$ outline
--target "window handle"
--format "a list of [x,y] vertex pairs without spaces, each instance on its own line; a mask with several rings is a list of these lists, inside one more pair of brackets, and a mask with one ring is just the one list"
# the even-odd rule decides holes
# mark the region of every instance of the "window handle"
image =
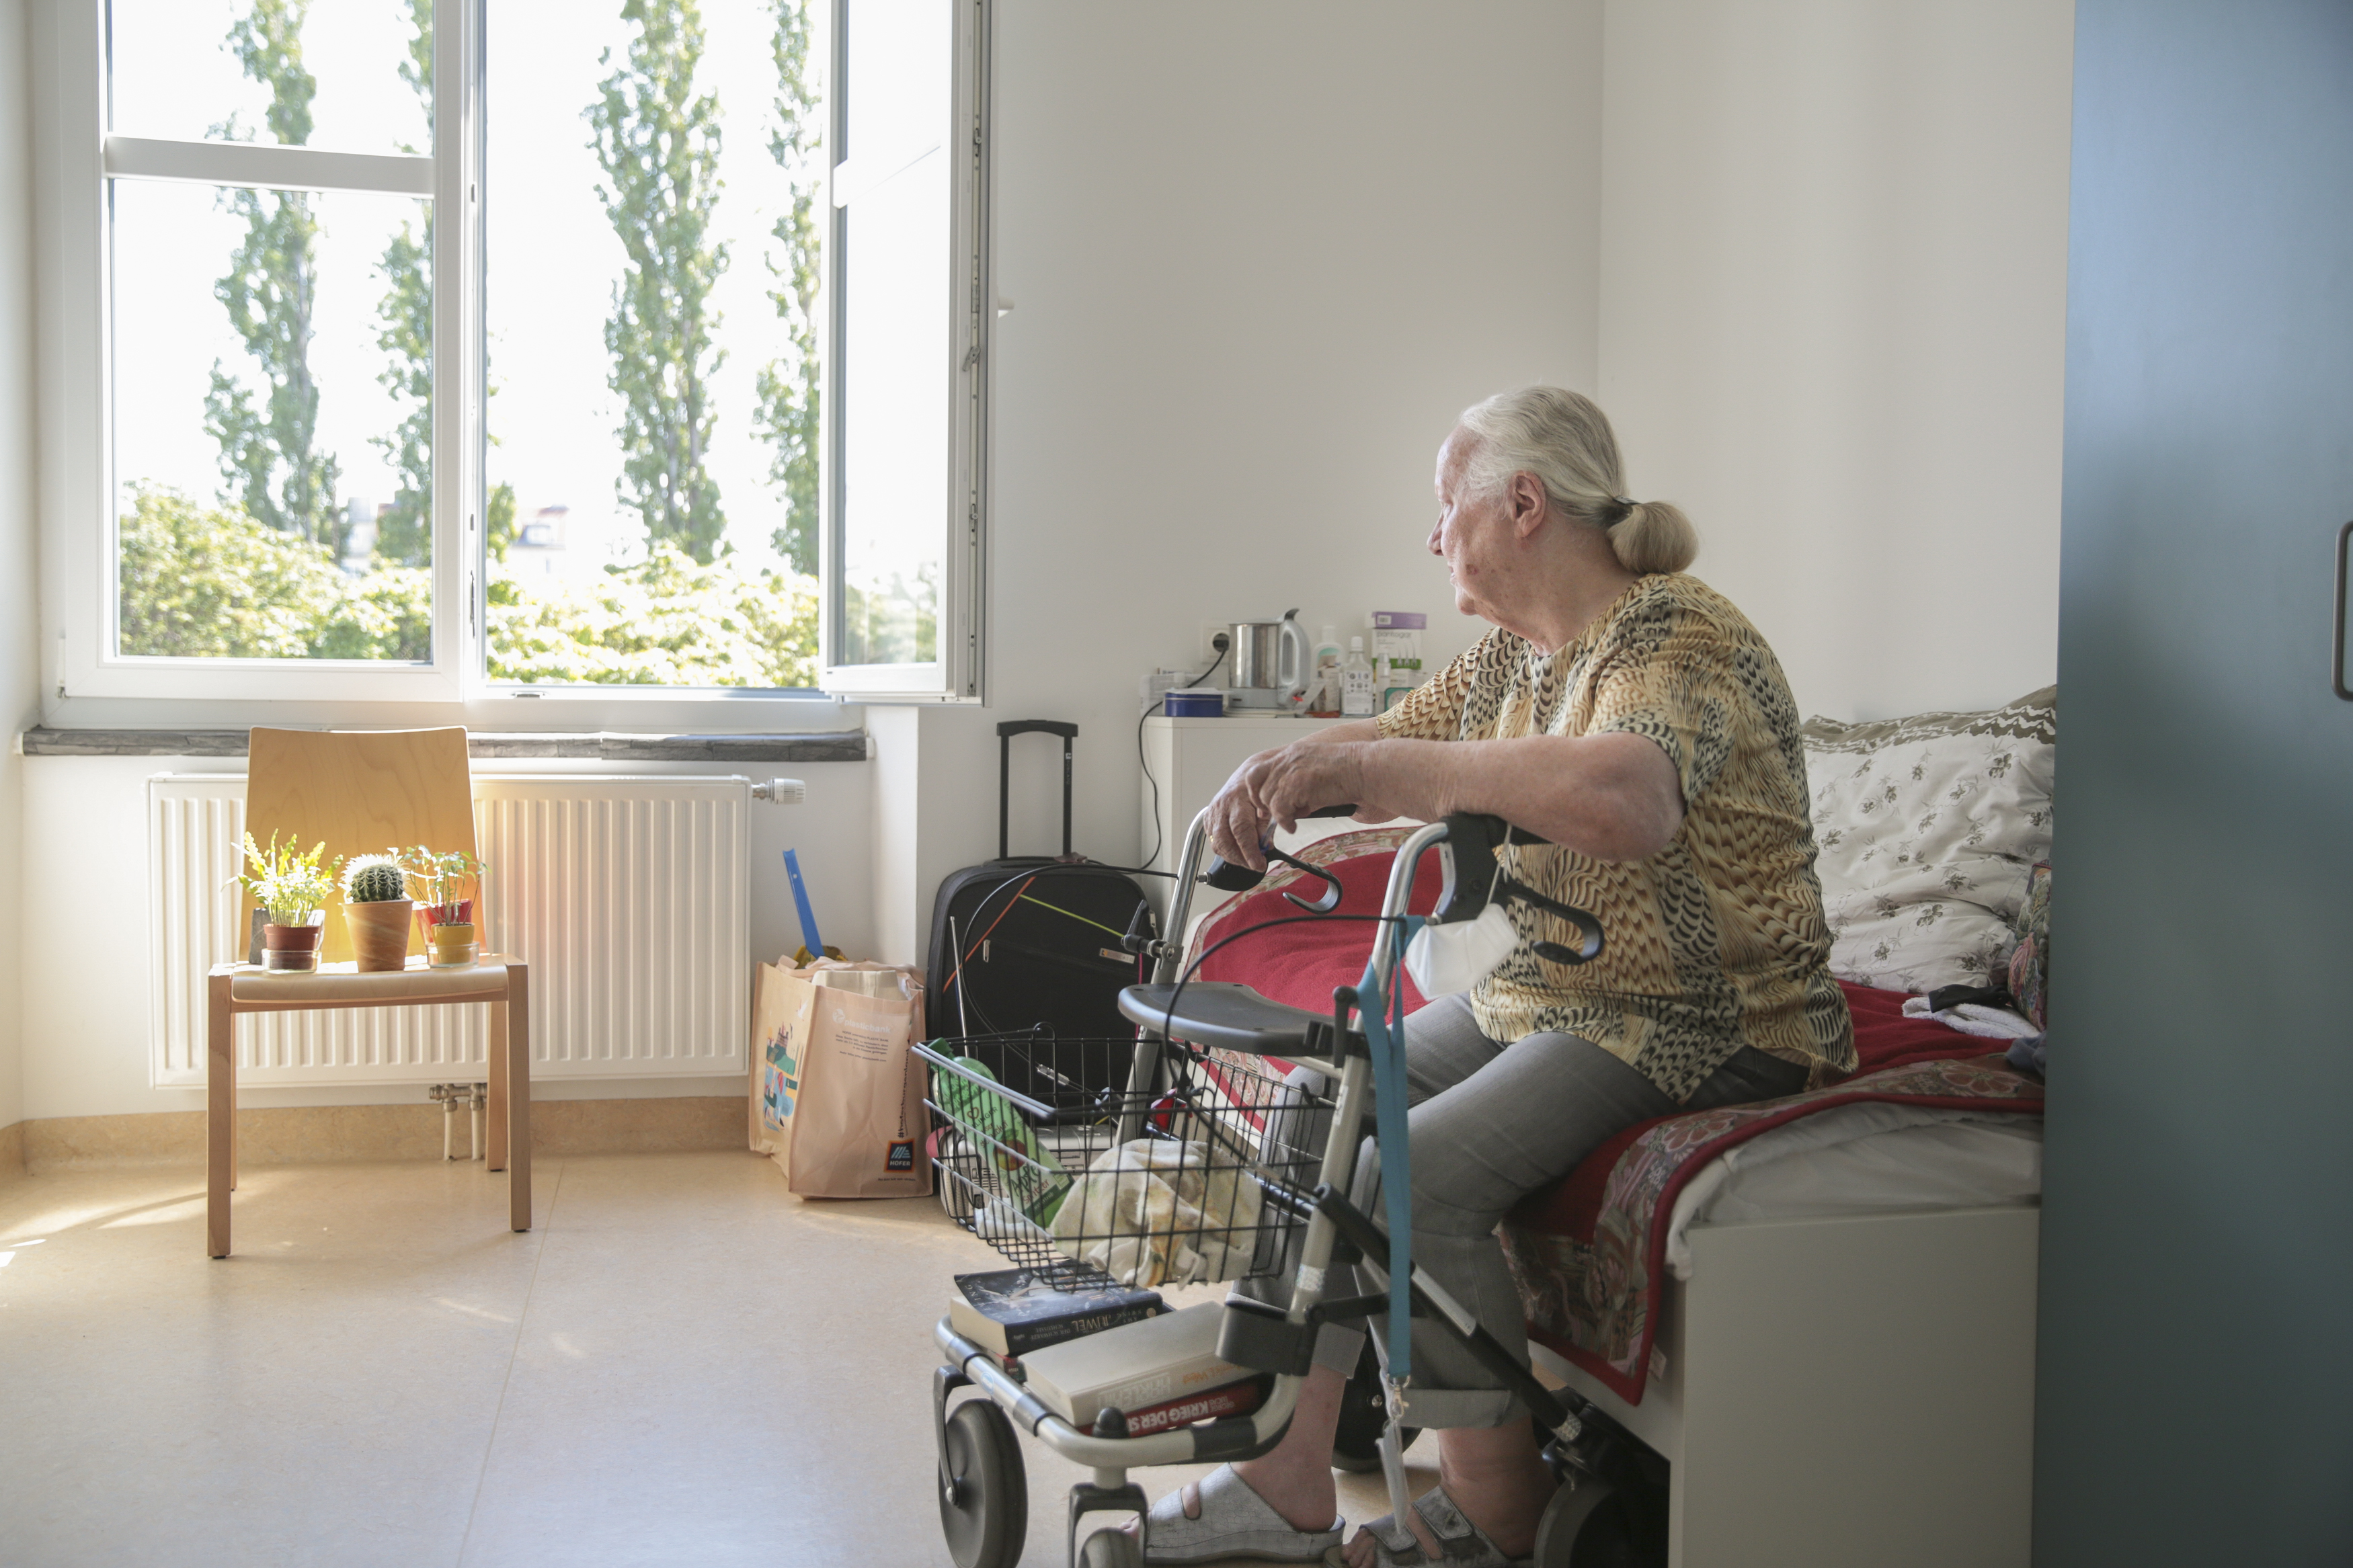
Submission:
[[2353,542],[2353,521],[2348,521],[2341,527],[2337,540],[2334,603],[2335,613],[2332,632],[2332,689],[2338,699],[2353,701],[2353,691],[2347,685],[2347,630],[2348,542]]

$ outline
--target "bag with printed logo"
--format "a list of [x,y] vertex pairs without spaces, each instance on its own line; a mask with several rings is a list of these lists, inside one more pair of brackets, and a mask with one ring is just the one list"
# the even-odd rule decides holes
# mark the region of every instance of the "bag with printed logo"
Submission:
[[928,1126],[922,1064],[908,1047],[920,1036],[923,993],[911,968],[828,960],[805,968],[761,964],[755,994],[751,1072],[750,1142],[753,1151],[769,1154],[784,1172],[788,1190],[800,1196],[839,1198],[929,1195],[933,1172],[923,1147]]

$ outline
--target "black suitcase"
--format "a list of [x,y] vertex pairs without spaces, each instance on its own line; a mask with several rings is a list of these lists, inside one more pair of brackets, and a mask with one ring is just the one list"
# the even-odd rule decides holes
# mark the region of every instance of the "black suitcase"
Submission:
[[[1117,1009],[1119,990],[1143,977],[1137,962],[1120,944],[1146,905],[1138,885],[1127,873],[1071,854],[1071,757],[1076,724],[1035,720],[1000,722],[1000,844],[997,859],[952,873],[938,889],[931,927],[927,981],[931,1035],[975,1038],[968,1051],[1018,1091],[1060,1107],[1083,1110],[1102,1089],[1124,1087],[1134,1029]],[[1011,857],[1008,852],[1010,740],[1029,731],[1060,735],[1063,748],[1062,856]],[[1060,1039],[1101,1041],[1082,1051],[1034,1052],[976,1037],[1028,1035],[1042,1026]]]

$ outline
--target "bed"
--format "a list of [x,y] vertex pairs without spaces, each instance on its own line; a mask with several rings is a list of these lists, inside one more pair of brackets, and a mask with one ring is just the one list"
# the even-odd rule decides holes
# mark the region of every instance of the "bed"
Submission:
[[[2002,979],[2036,862],[2047,858],[2056,694],[2046,690],[1988,713],[1930,714],[1869,726],[1809,721],[1805,736],[1834,968],[1856,1021],[1860,1069],[1844,1080],[1786,1100],[1676,1117],[1627,1130],[1552,1190],[1530,1195],[1503,1227],[1539,1368],[1593,1400],[1670,1462],[1670,1563],[1679,1568],[1997,1567],[2028,1563],[2042,1096],[2039,1076],[2010,1066],[2001,1043],[1904,1013],[1906,997],[1939,985]],[[1241,981],[1281,1001],[1320,1009],[1362,970],[1363,924],[1286,924],[1214,946],[1260,921],[1297,912],[1278,900],[1300,872],[1285,871],[1199,919],[1190,941],[1205,978]],[[1405,827],[1343,830],[1294,847],[1343,882],[1342,912],[1371,912]],[[1438,887],[1434,853],[1416,900],[1426,910]]]

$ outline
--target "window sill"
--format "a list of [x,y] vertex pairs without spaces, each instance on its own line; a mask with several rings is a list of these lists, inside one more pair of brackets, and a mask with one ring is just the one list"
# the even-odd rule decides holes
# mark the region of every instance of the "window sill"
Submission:
[[[470,756],[476,760],[582,759],[620,763],[649,762],[704,762],[715,763],[863,762],[871,754],[862,729],[807,733],[672,734],[602,731],[568,733],[472,731],[469,737]],[[188,730],[153,729],[58,729],[37,725],[19,734],[20,750],[25,756],[155,756],[235,757],[248,754],[248,731],[241,729]]]

